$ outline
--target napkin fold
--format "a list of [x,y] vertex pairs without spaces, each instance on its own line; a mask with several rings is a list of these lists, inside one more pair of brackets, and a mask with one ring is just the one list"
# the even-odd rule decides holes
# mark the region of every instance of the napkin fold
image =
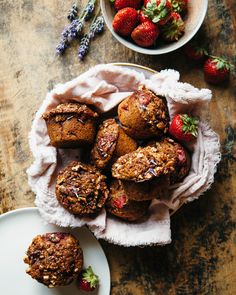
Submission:
[[65,227],[78,227],[87,225],[97,238],[101,238],[113,243],[125,246],[140,246],[156,244],[163,245],[171,242],[170,216],[169,209],[176,210],[184,203],[196,199],[208,189],[213,182],[217,164],[221,159],[219,139],[217,134],[211,129],[207,122],[201,120],[199,127],[199,135],[196,142],[188,146],[192,153],[192,164],[189,175],[181,182],[170,187],[168,199],[153,200],[149,210],[149,218],[136,223],[129,223],[106,215],[104,208],[95,219],[87,218],[79,218],[68,212],[59,204],[55,195],[55,184],[57,173],[72,160],[80,160],[80,149],[57,149],[51,146],[45,122],[42,118],[42,114],[46,111],[53,108],[59,104],[71,100],[95,106],[98,112],[102,113],[110,110],[137,89],[140,84],[145,85],[155,93],[166,97],[171,119],[176,113],[187,112],[201,117],[201,111],[206,108],[211,98],[211,91],[207,89],[198,89],[189,84],[179,82],[179,72],[172,70],[164,70],[147,78],[143,73],[123,67],[109,64],[96,66],[69,82],[57,85],[46,97],[36,114],[29,136],[29,144],[35,161],[27,170],[29,184],[36,195],[35,203],[41,215],[47,222],[56,224]]

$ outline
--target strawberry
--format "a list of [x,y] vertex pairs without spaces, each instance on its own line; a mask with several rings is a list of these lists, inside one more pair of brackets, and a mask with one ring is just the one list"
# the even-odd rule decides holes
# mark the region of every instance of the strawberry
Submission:
[[184,34],[185,26],[184,22],[179,14],[175,12],[173,12],[172,11],[170,20],[162,27],[161,32],[163,39],[164,39],[169,42],[178,41],[180,37]]
[[133,8],[128,7],[122,9],[117,12],[113,20],[113,23],[112,23],[114,31],[118,33],[120,35],[125,37],[130,36],[132,32],[138,23],[138,12]]
[[171,10],[172,8],[171,4],[169,0],[149,0],[147,3],[145,0],[144,4],[145,8],[144,7],[144,12],[145,16],[146,16],[152,20],[152,22],[157,24],[161,26],[167,23],[170,18],[171,14]]
[[121,209],[126,205],[128,201],[128,197],[125,195],[120,195],[122,196],[117,196],[117,197],[112,199],[112,206],[116,208]]
[[135,43],[142,47],[148,47],[154,44],[159,34],[159,32],[158,28],[155,24],[150,21],[145,21],[147,22],[142,23],[136,27],[133,31],[131,35],[132,38]]
[[174,117],[169,128],[169,133],[174,137],[180,141],[186,142],[190,142],[194,140],[197,137],[198,133],[198,125],[199,121],[197,118],[191,117],[186,114],[178,114],[174,116]]
[[147,22],[145,21],[149,21],[151,20],[147,17],[145,15],[143,10],[140,10],[139,13],[139,22],[142,23]]
[[205,61],[204,68],[204,76],[206,81],[213,84],[217,84],[227,80],[229,79],[230,70],[232,66],[231,64],[224,59],[219,57],[211,56]]
[[129,7],[136,9],[136,10],[140,9],[142,4],[142,0],[116,0],[112,2],[114,2],[114,6],[116,10],[117,11],[118,11],[124,8]]
[[78,285],[80,289],[87,292],[91,292],[91,291],[95,290],[99,283],[99,280],[97,275],[95,274],[94,273],[91,266],[89,266],[85,271],[84,269],[80,275],[79,274],[78,281]]
[[203,61],[208,55],[208,54],[207,50],[203,47],[198,46],[198,44],[194,42],[190,43],[189,42],[186,46],[185,44],[184,51],[185,55],[191,60],[196,61]]
[[170,0],[172,6],[172,10],[175,12],[180,13],[182,13],[186,12],[188,3],[188,0]]

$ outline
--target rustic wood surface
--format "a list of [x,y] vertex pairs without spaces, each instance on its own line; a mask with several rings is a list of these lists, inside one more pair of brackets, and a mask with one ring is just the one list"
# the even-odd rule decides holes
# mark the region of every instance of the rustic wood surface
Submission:
[[[47,93],[55,84],[69,80],[96,64],[121,61],[141,64],[156,69],[173,68],[180,71],[182,80],[192,83],[198,87],[210,87],[214,94],[208,117],[213,128],[220,134],[223,157],[213,186],[201,199],[183,207],[172,218],[172,244],[164,247],[130,248],[120,247],[101,242],[110,263],[112,280],[112,295],[197,294],[236,295],[236,185],[235,181],[236,169],[236,108],[235,67],[232,72],[230,83],[222,86],[210,86],[204,82],[201,66],[194,65],[187,61],[180,50],[164,56],[151,57],[135,53],[119,44],[112,36],[108,30],[92,44],[90,53],[84,62],[78,62],[76,55],[76,45],[71,47],[63,58],[56,57],[54,51],[59,35],[66,21],[64,17],[72,1],[52,0],[17,0],[13,1],[1,0],[0,5],[0,169],[0,212],[3,213],[16,208],[34,206],[34,195],[29,188],[25,171],[32,161],[27,136],[35,113]],[[216,55],[225,55],[234,65],[236,60],[236,11],[235,0],[210,0],[207,16],[201,29],[202,41],[208,41],[210,49]]]

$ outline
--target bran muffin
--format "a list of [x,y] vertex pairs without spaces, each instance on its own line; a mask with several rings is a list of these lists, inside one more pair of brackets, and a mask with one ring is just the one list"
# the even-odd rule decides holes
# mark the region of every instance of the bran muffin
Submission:
[[112,175],[114,178],[131,181],[140,182],[150,180],[157,177],[162,176],[169,174],[174,171],[177,159],[173,151],[169,152],[163,149],[152,146],[148,146],[144,147],[140,147],[135,151],[122,156],[113,164],[112,169]]
[[167,133],[169,124],[169,115],[168,111],[167,104],[164,98],[157,97],[154,93],[143,86],[140,86],[138,90],[121,102],[118,107],[118,116],[123,128],[128,135],[136,139],[147,139],[155,136],[159,137],[166,133]]
[[96,119],[99,115],[84,104],[76,103],[65,103],[59,105],[55,108],[43,114],[43,118],[46,122],[51,145],[60,148],[72,148],[79,147],[92,144],[94,140],[96,133]]
[[97,213],[101,210],[104,205],[109,193],[105,180],[107,178],[99,172],[94,166],[75,161],[74,161],[58,173],[57,179],[56,186],[55,190],[56,196],[59,202],[65,209],[74,214],[80,216],[89,215]]
[[120,156],[133,151],[137,149],[137,145],[136,141],[129,137],[123,130],[115,120],[116,119],[106,119],[100,126],[95,141],[95,145],[91,152],[91,158],[93,163],[100,169],[105,169]]
[[142,182],[126,181],[122,181],[121,180],[123,189],[130,200],[139,201],[151,200],[157,198],[155,199],[160,199],[168,197],[170,182],[170,178],[168,174],[164,176],[156,177],[151,180]]
[[129,221],[136,221],[143,217],[143,216],[147,214],[149,206],[151,202],[152,201],[143,201],[137,202],[130,199],[126,193],[126,192],[121,181],[119,180],[113,180],[111,183],[110,188],[110,192],[109,197],[106,203],[106,208],[108,212],[122,219]]
[[47,233],[43,235],[39,235],[34,238],[26,253],[24,260],[25,263],[29,265],[29,266],[26,272],[28,274],[34,279],[50,288],[58,286],[68,285],[76,278],[82,269],[83,265],[83,252],[79,244],[79,241],[72,235],[68,233],[54,232],[56,233]]
[[156,148],[161,151],[165,150],[168,154],[171,154],[176,157],[176,160],[175,169],[171,172],[170,177],[170,183],[173,184],[180,181],[185,177],[188,175],[191,165],[191,159],[189,154],[187,150],[180,144],[174,140],[170,138],[166,137],[161,140],[162,141],[156,142],[152,142],[147,145],[152,146]]

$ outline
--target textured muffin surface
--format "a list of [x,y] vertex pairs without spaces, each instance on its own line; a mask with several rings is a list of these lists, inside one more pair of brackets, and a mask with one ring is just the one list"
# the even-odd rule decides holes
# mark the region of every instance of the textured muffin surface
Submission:
[[54,146],[64,148],[69,148],[78,147],[93,143],[96,133],[96,120],[95,120],[98,116],[98,114],[85,105],[77,103],[65,103],[59,105],[55,108],[45,113],[44,113],[43,117],[46,122],[51,144]]
[[108,196],[108,191],[107,186],[105,181],[106,177],[99,172],[94,166],[74,161],[62,170],[59,174],[57,178],[56,187],[56,195],[59,202],[65,209],[76,215],[84,215],[93,214],[99,212],[103,207]]
[[110,186],[110,192],[109,197],[106,203],[106,208],[108,212],[122,219],[130,221],[134,221],[138,220],[148,213],[148,208],[151,202],[149,201],[145,201],[137,202],[132,200],[128,197],[121,181],[119,180],[113,180]]
[[143,86],[142,86],[130,96],[120,103],[118,109],[118,113],[119,119],[126,133],[132,137],[138,139],[145,139],[150,138],[156,136],[160,136],[164,134],[168,131],[169,121],[169,117],[168,110],[166,102],[164,98],[157,97],[154,93]]
[[29,265],[28,269],[25,271],[33,278],[47,286],[51,288],[53,287],[67,285],[71,283],[77,276],[82,269],[83,265],[83,252],[79,244],[79,242],[73,235],[66,233],[57,232],[55,233],[48,233],[43,235],[39,235],[34,238],[26,253],[24,260],[25,263]]
[[188,151],[180,144],[174,140],[170,138],[166,137],[159,142],[155,142],[149,143],[149,145],[154,147],[161,151],[166,151],[166,153],[171,154],[175,157],[175,167],[170,176],[170,181],[172,184],[181,181],[185,177],[188,175],[191,165],[191,159]]
[[113,164],[112,169],[112,176],[119,179],[128,180],[139,182],[149,180],[153,178],[168,174],[173,171],[176,163],[176,158],[175,154],[166,151],[156,147],[152,146],[145,147],[140,147],[135,151],[131,153],[125,155],[121,157]]
[[91,158],[93,162],[98,168],[103,169],[108,167],[112,161],[113,162],[118,157],[127,153],[133,151],[137,149],[137,143],[125,133],[121,127],[116,123],[115,119],[106,119],[100,126],[96,138],[94,147],[91,152]]

